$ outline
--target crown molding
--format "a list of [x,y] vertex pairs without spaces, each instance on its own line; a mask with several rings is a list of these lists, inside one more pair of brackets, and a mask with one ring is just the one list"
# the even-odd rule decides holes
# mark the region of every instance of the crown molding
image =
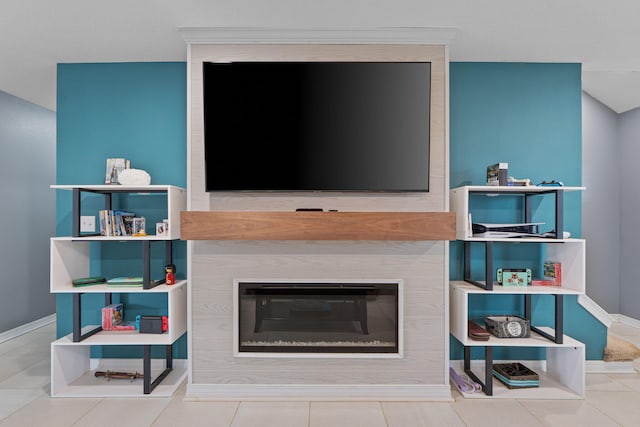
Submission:
[[177,29],[188,44],[423,44],[448,45],[455,36],[456,28],[440,27],[389,27],[341,29],[328,28],[324,29],[264,28],[244,27],[181,27]]

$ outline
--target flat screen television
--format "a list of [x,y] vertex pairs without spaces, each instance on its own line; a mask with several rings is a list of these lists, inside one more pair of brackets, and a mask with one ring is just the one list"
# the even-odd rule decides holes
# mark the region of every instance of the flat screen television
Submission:
[[430,81],[431,67],[430,62],[203,62],[203,89],[206,191],[251,191],[428,192],[429,186]]

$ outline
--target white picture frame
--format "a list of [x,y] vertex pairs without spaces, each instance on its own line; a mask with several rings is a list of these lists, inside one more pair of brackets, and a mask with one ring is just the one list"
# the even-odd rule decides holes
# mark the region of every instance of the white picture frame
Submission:
[[128,168],[130,164],[129,161],[123,158],[107,158],[106,161],[105,184],[119,184],[118,180],[118,176],[121,171]]

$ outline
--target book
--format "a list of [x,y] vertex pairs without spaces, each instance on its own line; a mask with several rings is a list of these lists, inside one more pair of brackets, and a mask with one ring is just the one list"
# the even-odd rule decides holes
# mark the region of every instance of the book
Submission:
[[110,279],[107,281],[107,285],[110,286],[117,286],[138,285],[142,285],[143,281],[143,277],[117,277]]
[[119,236],[133,236],[133,228],[132,224],[135,217],[135,213],[127,211],[120,210],[113,211],[114,220],[116,224],[117,234]]
[[72,283],[74,287],[88,286],[92,285],[103,284],[107,281],[105,277],[101,276],[94,276],[92,277],[87,277],[74,279],[73,278]]
[[135,217],[135,213],[122,210],[100,210],[99,215],[100,235],[105,236],[129,236],[133,235],[133,222]]

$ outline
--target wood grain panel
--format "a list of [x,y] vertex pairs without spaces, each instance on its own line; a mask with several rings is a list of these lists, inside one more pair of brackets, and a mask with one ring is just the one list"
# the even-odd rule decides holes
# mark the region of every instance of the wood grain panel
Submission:
[[414,241],[423,240],[455,240],[455,214],[448,212],[254,212],[240,211],[232,212],[210,211],[183,211],[181,215],[181,239],[186,240],[370,240]]

